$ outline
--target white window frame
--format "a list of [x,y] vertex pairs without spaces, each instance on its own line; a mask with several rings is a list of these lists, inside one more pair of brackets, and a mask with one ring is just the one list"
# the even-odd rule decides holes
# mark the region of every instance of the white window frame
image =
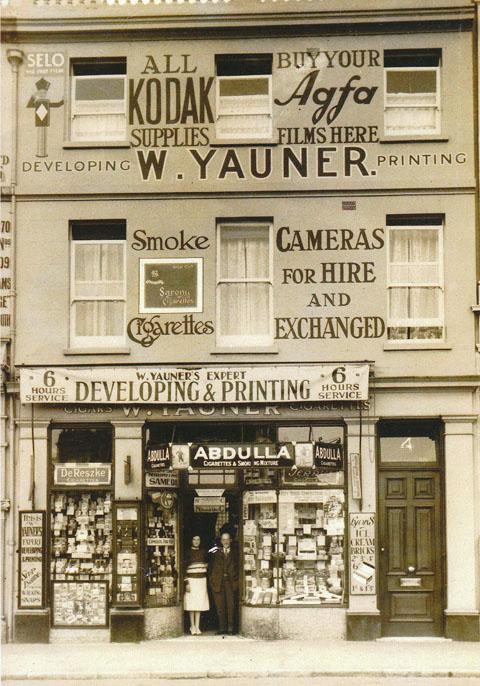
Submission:
[[[404,67],[384,67],[384,131],[386,136],[398,137],[414,135],[427,137],[432,136],[439,135],[441,131],[441,64],[437,66],[430,66],[424,67],[418,66]],[[404,103],[406,104],[388,104],[389,94],[387,90],[387,81],[389,72],[420,72],[423,71],[436,72],[436,83],[435,104],[427,107],[435,108],[435,130],[426,131],[413,125],[409,128],[406,128],[400,132],[393,131],[389,129],[386,121],[387,115],[387,111],[391,109],[425,109],[426,106]]]
[[[122,239],[117,239],[81,240],[71,239],[70,300],[70,306],[69,310],[70,318],[70,346],[73,348],[106,348],[121,347],[125,345],[125,333],[120,336],[82,336],[76,335],[76,312],[75,303],[87,301],[111,301],[123,303],[123,315],[122,330],[125,332],[126,328],[126,241]],[[76,296],[75,289],[75,255],[76,245],[81,245],[83,244],[94,245],[115,244],[119,244],[123,246],[123,287],[121,296]]]
[[[272,78],[272,74],[259,74],[257,75],[229,75],[216,77],[216,138],[220,140],[258,140],[271,139],[273,134],[273,107]],[[222,99],[230,96],[220,96],[220,85],[222,81],[254,80],[265,79],[268,83],[268,101],[268,105],[265,109],[259,108],[258,111],[251,111],[231,113],[222,113]],[[236,117],[250,116],[251,115],[268,115],[269,121],[269,128],[268,133],[257,134],[253,131],[247,131],[243,133],[231,134],[233,133],[223,134],[219,131],[218,123],[222,117],[230,117],[233,119]],[[252,97],[253,96],[231,96],[236,99]]]
[[[445,340],[445,315],[444,272],[444,249],[443,245],[444,227],[443,223],[430,225],[415,225],[411,224],[387,226],[387,239],[386,243],[387,255],[387,328],[410,328],[431,327],[442,328],[442,337],[434,340],[441,342]],[[390,262],[390,244],[392,232],[397,230],[433,230],[437,232],[438,257],[438,281],[419,283],[407,282],[391,283],[391,266],[413,264],[409,263]],[[434,288],[439,291],[438,302],[439,316],[434,318],[425,317],[414,319],[395,319],[390,316],[390,291],[402,288]],[[430,339],[426,338],[420,338],[396,339],[390,338],[389,341],[398,341],[407,345]],[[431,265],[436,263],[429,262],[427,263],[413,263],[418,264]]]
[[[217,346],[222,347],[242,348],[263,347],[272,347],[274,338],[273,295],[273,224],[261,221],[257,222],[253,221],[246,222],[224,221],[217,224],[216,286],[216,311],[217,333]],[[221,306],[220,285],[232,283],[267,283],[269,287],[269,331],[267,335],[246,335],[242,334],[238,336],[226,335],[221,335]],[[259,227],[268,228],[269,250],[268,266],[269,270],[268,278],[220,278],[221,254],[221,231],[230,228],[239,230]]]
[[[96,116],[120,114],[124,116],[125,120],[125,128],[123,137],[110,139],[103,136],[100,138],[90,138],[90,142],[104,142],[107,146],[109,142],[125,140],[127,135],[127,108],[126,85],[126,74],[104,74],[78,75],[72,74],[71,81],[70,131],[70,137],[73,142],[83,142],[88,139],[76,137],[74,133],[74,118],[84,116]],[[124,92],[123,100],[103,100],[81,101],[76,101],[76,85],[78,81],[86,80],[105,79],[119,79],[123,80]]]

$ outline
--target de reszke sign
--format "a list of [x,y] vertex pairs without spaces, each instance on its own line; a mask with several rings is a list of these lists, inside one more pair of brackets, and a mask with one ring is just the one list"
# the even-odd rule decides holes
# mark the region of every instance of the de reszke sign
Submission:
[[21,401],[25,403],[52,404],[78,403],[138,404],[164,404],[281,403],[325,401],[364,400],[368,398],[369,364],[327,364],[304,366],[176,368],[146,367],[32,368],[22,368],[20,380]]

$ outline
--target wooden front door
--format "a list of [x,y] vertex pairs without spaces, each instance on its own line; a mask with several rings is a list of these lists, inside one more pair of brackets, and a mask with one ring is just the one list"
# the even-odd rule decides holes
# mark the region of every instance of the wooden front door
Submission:
[[436,470],[401,469],[379,471],[379,528],[382,622],[383,636],[443,636],[443,598],[444,594],[443,565],[443,543],[440,472]]

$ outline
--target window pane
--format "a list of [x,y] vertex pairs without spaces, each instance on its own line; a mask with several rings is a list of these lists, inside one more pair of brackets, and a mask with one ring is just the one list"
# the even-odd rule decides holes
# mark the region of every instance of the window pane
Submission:
[[53,462],[111,462],[112,458],[112,432],[110,428],[82,429],[77,428],[73,429],[67,428],[62,429],[54,429],[52,432],[52,458]]
[[108,296],[119,297],[123,296],[124,274],[124,244],[110,243],[99,244],[91,243],[75,243],[75,297],[104,297]]
[[219,83],[220,96],[238,96],[261,95],[268,95],[269,91],[269,79],[263,78],[252,78],[248,79],[234,78],[230,79],[222,78]]
[[124,113],[101,113],[97,114],[74,114],[71,125],[71,132],[72,140],[79,141],[102,141],[121,140],[125,138],[126,132],[126,117]]
[[385,463],[392,462],[436,462],[437,457],[436,452],[436,444],[435,439],[425,436],[410,437],[406,431],[406,435],[401,437],[382,437],[380,440],[381,458],[381,462]]
[[254,227],[246,229],[222,227],[220,236],[221,240],[220,255],[220,278],[224,279],[233,278],[269,278],[269,227]]
[[405,319],[417,320],[424,319],[436,319],[440,317],[440,288],[392,288],[389,292],[389,300],[390,308],[389,312],[391,321]]
[[434,70],[430,71],[416,70],[387,71],[386,77],[387,79],[387,93],[436,93],[437,85],[437,72]]
[[88,101],[101,100],[124,100],[124,91],[125,81],[123,77],[118,78],[106,77],[104,78],[75,78],[75,98],[78,100]]
[[437,260],[438,256],[438,230],[432,229],[395,229],[390,231],[390,260],[395,263],[416,262],[432,262]]
[[116,301],[80,301],[74,303],[76,328],[75,326],[75,335],[84,337],[93,336],[97,337],[114,336],[123,336],[124,316],[124,303]]
[[391,340],[439,340],[443,339],[443,327],[388,327],[387,331],[388,339]]
[[270,285],[261,283],[257,284],[248,283],[244,284],[220,284],[219,288],[220,306],[220,336],[268,336],[270,332],[270,312],[269,303]]

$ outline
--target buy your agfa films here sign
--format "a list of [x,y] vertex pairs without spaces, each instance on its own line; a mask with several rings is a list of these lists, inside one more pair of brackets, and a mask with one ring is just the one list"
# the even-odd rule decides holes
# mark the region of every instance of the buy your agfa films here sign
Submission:
[[176,368],[142,367],[36,368],[22,368],[20,381],[21,401],[25,403],[54,404],[79,403],[140,404],[162,404],[285,403],[327,401],[355,401],[368,399],[369,364],[326,364],[304,366]]

